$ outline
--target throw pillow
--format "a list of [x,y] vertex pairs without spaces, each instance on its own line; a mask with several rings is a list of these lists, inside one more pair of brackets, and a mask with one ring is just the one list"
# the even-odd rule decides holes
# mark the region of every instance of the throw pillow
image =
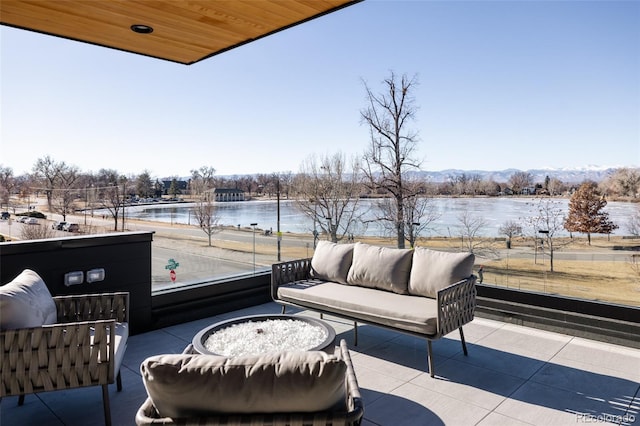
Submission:
[[144,384],[150,397],[160,416],[173,418],[202,416],[221,414],[315,412],[336,409],[345,409],[346,403],[345,382],[346,364],[335,356],[320,351],[270,353],[258,356],[245,356],[229,358],[211,355],[192,355],[184,354],[151,356],[142,362],[141,369]]
[[439,290],[459,281],[467,278],[472,274],[472,270],[475,260],[475,256],[471,253],[456,253],[437,251],[424,248],[415,248],[413,255],[413,261],[412,268],[409,280],[408,290],[410,294],[418,295],[435,298]]
[[347,284],[347,275],[352,262],[353,244],[338,244],[326,241],[319,241],[317,245],[311,261],[311,271],[310,276],[314,278],[343,284]]
[[0,329],[4,330],[37,327],[47,324],[54,324],[57,320],[57,311],[55,303],[45,283],[37,273],[26,268],[22,273],[10,282],[0,287]]
[[412,259],[412,250],[406,249],[398,249],[374,246],[362,243],[356,243],[354,248],[352,264],[348,274],[347,281],[348,284],[380,289],[394,292],[400,294],[406,294]]

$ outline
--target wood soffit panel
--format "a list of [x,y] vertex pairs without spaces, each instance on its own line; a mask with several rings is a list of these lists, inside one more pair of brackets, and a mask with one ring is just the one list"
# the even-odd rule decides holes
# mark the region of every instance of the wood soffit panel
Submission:
[[[0,24],[103,46],[185,64],[191,64],[266,36],[362,1],[355,0],[0,0]],[[132,25],[146,25],[154,30],[148,34],[136,33],[131,29]]]

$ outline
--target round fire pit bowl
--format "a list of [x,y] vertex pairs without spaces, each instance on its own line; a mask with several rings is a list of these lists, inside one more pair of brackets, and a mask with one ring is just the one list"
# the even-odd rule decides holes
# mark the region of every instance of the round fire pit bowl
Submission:
[[235,318],[217,323],[205,328],[196,334],[192,342],[195,353],[227,356],[258,355],[264,353],[284,350],[315,351],[324,351],[330,354],[334,354],[336,334],[333,328],[325,322],[317,319],[292,315],[255,315]]

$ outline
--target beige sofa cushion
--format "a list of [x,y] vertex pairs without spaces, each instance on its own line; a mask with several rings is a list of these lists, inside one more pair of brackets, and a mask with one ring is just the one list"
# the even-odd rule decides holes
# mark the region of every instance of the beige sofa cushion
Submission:
[[475,256],[471,253],[456,253],[437,251],[424,248],[415,248],[413,255],[413,262],[408,287],[409,294],[435,298],[439,290],[457,282],[467,278],[472,274],[472,270],[475,260]]
[[211,355],[193,355],[183,354],[151,356],[142,363],[141,371],[145,387],[159,414],[163,417],[189,417],[221,414],[314,412],[335,409],[345,410],[346,404],[345,382],[346,364],[335,356],[320,351],[271,353],[258,356],[246,356],[230,358]]
[[412,250],[389,248],[370,245],[362,243],[356,243],[354,247],[352,264],[347,277],[347,284],[380,289],[394,292],[400,294],[406,294],[407,290],[409,275],[411,270],[412,256]]
[[22,273],[10,282],[0,287],[0,329],[4,330],[37,327],[47,324],[54,324],[57,320],[57,310],[53,299],[45,283],[37,273],[26,268]]
[[338,244],[326,241],[319,241],[311,261],[311,270],[310,274],[313,278],[345,284],[347,283],[347,275],[352,262],[353,244]]
[[437,311],[437,303],[435,299],[408,295],[404,295],[358,286],[345,286],[341,284],[328,282],[316,282],[312,280],[278,287],[278,296],[281,300],[329,312],[335,312],[367,322],[401,329],[431,336],[438,333]]

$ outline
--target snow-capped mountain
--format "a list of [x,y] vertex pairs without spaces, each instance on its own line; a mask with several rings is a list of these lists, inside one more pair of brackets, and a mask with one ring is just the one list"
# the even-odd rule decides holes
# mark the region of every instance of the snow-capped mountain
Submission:
[[558,168],[560,169],[547,168],[524,170],[511,168],[497,171],[479,170],[470,170],[450,169],[438,171],[422,171],[416,173],[422,177],[426,177],[432,182],[444,182],[461,175],[474,176],[478,176],[483,180],[487,180],[491,179],[497,182],[508,182],[510,177],[515,173],[524,171],[531,174],[535,182],[543,182],[548,175],[551,178],[556,178],[566,183],[578,183],[588,180],[599,182],[612,174],[618,167],[604,167],[591,165],[586,167],[576,168]]

